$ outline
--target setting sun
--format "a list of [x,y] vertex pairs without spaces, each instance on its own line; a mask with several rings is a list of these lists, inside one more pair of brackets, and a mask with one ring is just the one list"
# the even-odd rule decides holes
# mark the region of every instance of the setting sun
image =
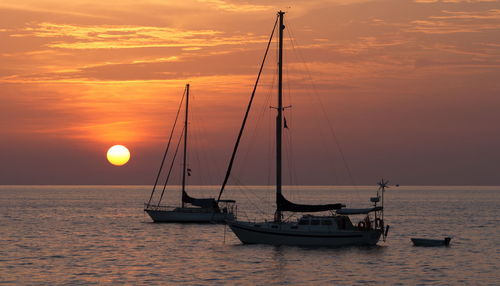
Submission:
[[121,166],[125,164],[129,161],[130,157],[130,153],[128,149],[124,146],[120,145],[115,145],[111,147],[110,147],[107,152],[107,158],[110,163],[116,166]]

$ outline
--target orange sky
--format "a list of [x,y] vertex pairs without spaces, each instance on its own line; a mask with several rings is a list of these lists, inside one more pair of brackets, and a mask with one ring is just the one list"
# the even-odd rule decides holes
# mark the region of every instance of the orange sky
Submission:
[[[1,0],[0,8],[0,184],[151,184],[185,84],[190,81],[195,101],[193,108],[203,133],[196,151],[211,153],[220,171],[204,183],[218,184],[232,147],[277,10],[285,9],[287,22],[286,37],[290,32],[295,38],[295,50],[289,44],[286,52],[287,92],[294,97],[293,126],[299,178],[295,183],[306,184],[352,183],[340,176],[342,167],[332,166],[330,161],[340,162],[338,151],[331,151],[332,160],[326,159],[321,148],[312,147],[320,138],[335,148],[329,137],[327,121],[333,122],[335,131],[356,183],[371,184],[383,175],[403,184],[500,184],[500,5],[500,1],[486,0],[391,0],[271,1],[236,1],[214,0],[158,1],[117,1]],[[122,167],[112,167],[105,160],[106,148],[116,144],[127,145],[133,154],[130,163]],[[254,184],[268,184],[258,161],[252,162],[250,155],[245,161],[252,173],[245,179],[245,170],[239,170],[242,180]],[[302,58],[310,72],[322,106],[329,119],[312,119],[319,108],[301,109],[302,103],[316,104]],[[265,151],[269,144],[255,140],[253,151]],[[267,67],[264,83],[271,84],[273,64]],[[266,97],[268,89],[264,86],[258,96]],[[265,155],[254,155],[264,161]]]

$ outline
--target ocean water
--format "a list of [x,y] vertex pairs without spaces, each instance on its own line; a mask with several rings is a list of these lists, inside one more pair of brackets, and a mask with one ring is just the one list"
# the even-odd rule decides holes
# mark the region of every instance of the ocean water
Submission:
[[[386,206],[385,221],[391,226],[387,240],[374,247],[310,248],[284,246],[242,245],[229,228],[222,225],[174,224],[154,224],[142,210],[143,204],[149,197],[150,186],[0,186],[0,283],[22,285],[108,284],[161,285],[177,284],[186,285],[247,285],[326,285],[500,285],[500,229],[499,225],[500,187],[391,187],[385,194]],[[287,197],[299,202],[344,202],[353,207],[367,206],[369,197],[374,195],[375,187],[295,187],[285,191]],[[272,219],[274,191],[268,187],[230,187],[226,197],[239,200],[238,214],[241,219]],[[439,237],[453,236],[450,247],[424,248],[411,246],[410,237]],[[216,187],[191,187],[191,195],[215,195]],[[179,199],[178,188],[170,188],[168,199],[173,203]]]

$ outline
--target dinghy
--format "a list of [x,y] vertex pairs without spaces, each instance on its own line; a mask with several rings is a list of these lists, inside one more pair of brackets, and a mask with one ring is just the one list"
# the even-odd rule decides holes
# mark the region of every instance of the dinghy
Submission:
[[431,239],[415,238],[411,238],[412,243],[413,241],[414,246],[422,246],[426,247],[441,246],[449,246],[451,239],[450,237],[447,237],[443,239]]

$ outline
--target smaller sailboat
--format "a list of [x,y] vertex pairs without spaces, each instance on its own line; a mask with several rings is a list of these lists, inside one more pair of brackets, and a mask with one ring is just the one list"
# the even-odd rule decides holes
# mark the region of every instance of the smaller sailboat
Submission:
[[[148,202],[144,204],[144,210],[151,218],[154,222],[187,223],[222,223],[228,220],[234,219],[235,204],[235,200],[221,200],[217,201],[213,198],[195,198],[190,196],[187,192],[187,177],[191,175],[191,170],[188,166],[187,162],[188,140],[188,121],[189,99],[189,91],[190,85],[186,83],[185,94],[185,101],[184,124],[181,137],[177,145],[171,161],[170,168],[162,190],[157,202],[153,204],[153,199],[166,158],[171,145],[173,135],[182,105],[182,100],[175,120],[159,171]],[[173,168],[181,138],[183,138],[183,157],[182,170],[181,201],[180,207],[169,206],[161,204]]]

